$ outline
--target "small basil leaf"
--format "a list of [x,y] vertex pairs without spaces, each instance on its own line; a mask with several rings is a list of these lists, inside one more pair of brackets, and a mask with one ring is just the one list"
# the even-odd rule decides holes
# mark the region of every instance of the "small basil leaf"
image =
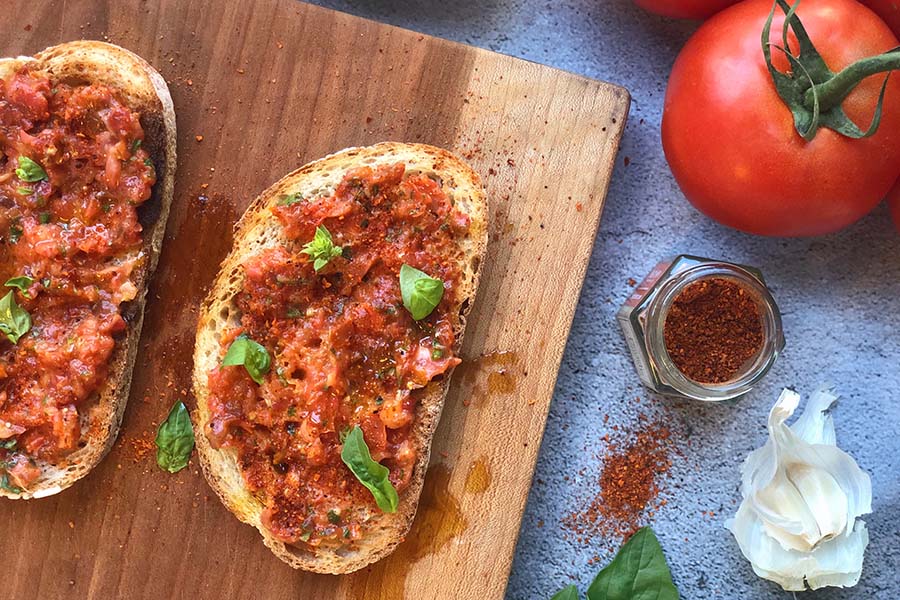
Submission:
[[350,430],[344,439],[341,454],[341,459],[365,487],[370,490],[378,506],[383,512],[390,513],[396,512],[399,502],[399,498],[396,490],[389,480],[389,469],[372,459],[370,452],[364,438],[361,428],[357,425]]
[[11,438],[4,440],[0,441],[0,448],[7,450],[13,450],[16,448],[17,442],[16,438]]
[[15,171],[16,175],[20,180],[30,183],[48,179],[47,174],[40,164],[25,155],[18,158],[18,167]]
[[432,278],[425,273],[406,264],[402,264],[400,271],[400,282],[401,294],[404,306],[416,321],[426,318],[438,305],[443,297],[444,285],[441,280]]
[[18,487],[11,484],[9,479],[8,474],[4,473],[0,479],[0,488],[8,492],[15,494],[21,494],[24,490]]
[[297,203],[303,202],[306,198],[299,192],[295,192],[297,193],[282,195],[278,201],[277,204],[281,206],[290,206]]
[[230,346],[222,362],[222,366],[238,366],[243,365],[250,376],[258,384],[262,384],[264,375],[269,372],[271,364],[270,354],[262,345],[242,334],[235,339]]
[[679,595],[673,581],[661,547],[653,531],[648,526],[639,530],[623,545],[612,562],[599,573],[589,588],[587,594],[587,600],[679,600]]
[[28,290],[34,281],[31,277],[25,276],[17,276],[19,277],[14,277],[6,281],[5,287],[15,288],[19,290],[28,298]]
[[9,229],[9,239],[10,243],[15,244],[19,241],[24,232],[22,228],[16,224],[12,224]]
[[20,338],[30,330],[32,322],[29,313],[25,310],[18,306],[15,300],[13,291],[9,291],[0,301],[0,333],[3,333],[13,344],[17,344]]
[[187,408],[182,401],[178,401],[172,408],[167,418],[159,427],[155,441],[157,448],[157,463],[159,467],[171,473],[175,473],[187,467],[195,442],[194,434]]
[[315,233],[313,240],[304,245],[301,252],[307,254],[310,258],[314,260],[314,269],[317,272],[327,264],[333,257],[341,256],[343,251],[342,247],[335,246],[330,232],[323,226],[318,226]]
[[575,585],[570,585],[556,593],[550,600],[578,600],[579,596],[578,591]]

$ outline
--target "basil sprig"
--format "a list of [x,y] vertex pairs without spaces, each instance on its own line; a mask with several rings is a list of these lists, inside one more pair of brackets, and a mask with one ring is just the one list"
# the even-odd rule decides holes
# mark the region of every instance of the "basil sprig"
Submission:
[[307,254],[314,261],[313,265],[316,272],[317,272],[330,262],[332,258],[343,255],[343,248],[339,246],[335,246],[330,232],[323,226],[317,226],[313,240],[304,245],[301,252]]
[[15,171],[17,177],[21,180],[30,183],[48,179],[47,174],[41,165],[25,155],[18,158],[18,167]]
[[271,359],[267,350],[259,343],[242,334],[234,340],[227,351],[222,363],[223,366],[238,366],[243,365],[250,376],[257,384],[262,384],[264,375],[269,372],[271,365]]
[[188,466],[189,460],[195,444],[194,434],[187,408],[182,401],[178,401],[171,409],[166,420],[160,425],[155,440],[157,448],[157,463],[159,467],[171,473],[176,473]]
[[4,334],[13,344],[17,344],[20,338],[26,334],[30,329],[32,324],[30,314],[16,303],[13,291],[11,289],[0,301],[0,333]]
[[389,469],[373,460],[360,427],[356,425],[349,431],[344,439],[340,458],[356,477],[372,494],[378,506],[383,512],[390,513],[396,512],[399,502],[399,498],[396,490],[389,479]]
[[[598,574],[588,589],[587,600],[679,600],[679,594],[672,580],[670,571],[661,547],[652,529],[645,527],[639,530],[623,545],[612,562]],[[551,600],[578,600],[577,590],[571,585],[556,594]]]
[[426,318],[437,307],[443,297],[444,285],[441,280],[432,278],[425,273],[406,264],[401,265],[399,277],[402,300],[404,306],[416,321]]

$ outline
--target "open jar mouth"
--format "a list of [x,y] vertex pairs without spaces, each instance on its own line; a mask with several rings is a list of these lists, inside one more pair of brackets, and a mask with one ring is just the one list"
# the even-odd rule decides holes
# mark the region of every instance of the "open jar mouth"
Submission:
[[[729,263],[714,262],[695,266],[684,270],[665,282],[649,302],[645,326],[647,351],[653,361],[661,381],[688,398],[706,401],[717,401],[731,399],[746,393],[767,373],[785,344],[780,313],[773,297],[763,282],[747,270]],[[728,381],[713,383],[700,382],[689,377],[680,370],[671,356],[665,342],[665,330],[666,320],[673,303],[690,284],[713,279],[721,279],[732,282],[748,293],[759,309],[763,339],[759,351],[745,363]]]

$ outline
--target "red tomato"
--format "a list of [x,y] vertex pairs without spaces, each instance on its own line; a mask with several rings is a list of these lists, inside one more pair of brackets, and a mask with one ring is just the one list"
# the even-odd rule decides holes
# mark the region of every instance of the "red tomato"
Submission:
[[898,232],[900,232],[900,179],[898,179],[897,183],[889,193],[887,199],[890,210],[893,220]]
[[[702,212],[724,224],[750,233],[779,236],[821,235],[841,229],[867,214],[885,195],[900,172],[900,77],[890,78],[880,130],[870,138],[853,140],[823,127],[809,143],[796,132],[790,110],[778,96],[765,64],[759,38],[772,5],[772,0],[745,0],[703,24],[678,55],[668,84],[662,126],[663,147],[670,167],[686,197]],[[797,12],[824,60],[835,71],[860,58],[881,53],[899,44],[882,20],[854,0],[804,0]],[[869,126],[884,75],[866,78],[843,102],[844,111],[864,129]],[[773,42],[779,43],[784,14],[778,10],[771,30]],[[786,59],[773,49],[777,69],[787,71]]]
[[739,0],[634,0],[635,4],[650,12],[666,17],[672,18],[701,20],[707,18],[729,6],[735,3]]
[[889,26],[896,36],[900,37],[900,0],[860,0],[863,4],[867,6],[877,13]]

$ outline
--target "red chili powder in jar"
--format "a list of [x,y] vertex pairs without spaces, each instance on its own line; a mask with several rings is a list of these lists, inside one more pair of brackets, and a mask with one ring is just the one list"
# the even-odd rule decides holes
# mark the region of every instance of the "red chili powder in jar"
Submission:
[[664,340],[666,349],[675,366],[688,378],[702,384],[718,384],[734,379],[761,350],[764,342],[763,322],[759,306],[752,293],[734,281],[719,277],[694,282],[686,286],[673,301],[667,313],[664,325]]
[[641,414],[641,426],[635,431],[628,433],[621,432],[622,441],[608,441],[598,479],[599,491],[582,509],[565,517],[562,522],[563,526],[571,532],[577,541],[586,544],[599,536],[604,539],[629,537],[639,529],[645,516],[652,517],[656,509],[666,504],[665,500],[659,498],[663,483],[672,464],[671,455],[675,450],[670,430],[660,421],[649,422]]

